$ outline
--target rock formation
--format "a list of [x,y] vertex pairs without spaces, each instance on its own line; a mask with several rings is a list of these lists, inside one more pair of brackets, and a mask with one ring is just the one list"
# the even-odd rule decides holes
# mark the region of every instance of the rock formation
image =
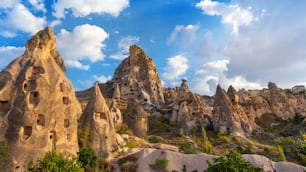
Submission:
[[170,121],[176,121],[179,125],[181,127],[186,131],[188,131],[198,126],[206,126],[210,125],[210,112],[208,107],[201,96],[197,94],[193,94],[190,90],[187,84],[187,80],[183,79],[182,78],[182,83],[180,87],[176,88],[176,90],[168,88],[164,89],[165,101],[165,107],[168,108],[170,107],[172,110],[170,115],[169,113],[169,117]]
[[135,99],[130,99],[128,102],[127,110],[123,116],[123,120],[133,132],[135,136],[146,138],[147,136],[148,126],[147,122],[149,114],[144,110],[143,106],[138,103]]
[[35,35],[26,43],[24,54],[9,64],[0,74],[0,125],[0,141],[7,141],[9,145],[9,156],[5,162],[5,171],[24,170],[28,163],[44,156],[47,151],[55,150],[70,155],[75,155],[78,150],[77,135],[77,120],[81,112],[81,107],[75,96],[73,86],[65,76],[64,73],[66,69],[62,59],[55,47],[55,37],[51,28],[46,28]]
[[112,117],[108,107],[97,83],[95,83],[92,91],[91,98],[88,103],[82,115],[79,120],[79,142],[82,147],[92,147],[100,158],[108,159],[111,158],[111,152],[117,148],[116,137],[116,133]]
[[230,96],[230,98],[221,87],[219,84],[217,87],[214,103],[212,119],[213,126],[215,131],[219,131],[222,130],[227,133],[227,132],[240,133],[242,134],[246,132],[246,133],[250,133],[251,132],[253,128],[249,122],[249,120],[247,116],[244,112],[242,108],[238,105],[239,99],[234,88],[233,87],[229,87],[228,92]]

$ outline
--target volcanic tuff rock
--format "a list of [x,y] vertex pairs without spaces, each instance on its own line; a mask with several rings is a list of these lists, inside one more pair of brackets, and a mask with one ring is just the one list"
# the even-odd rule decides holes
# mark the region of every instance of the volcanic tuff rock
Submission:
[[170,121],[176,121],[179,125],[181,127],[186,131],[190,130],[198,125],[206,126],[210,125],[210,112],[208,107],[201,96],[197,94],[193,94],[190,90],[187,84],[187,80],[183,79],[180,87],[176,88],[176,90],[169,88],[164,89],[165,101],[166,105],[165,106],[166,110],[168,108],[172,109],[171,114],[169,114],[169,117]]
[[96,82],[92,90],[91,98],[88,103],[82,115],[79,120],[79,139],[81,147],[92,147],[100,158],[108,159],[111,158],[111,152],[117,148],[116,137],[116,133],[113,121],[111,114],[98,85]]
[[231,98],[227,95],[220,85],[218,85],[217,88],[214,102],[212,120],[213,126],[215,131],[223,130],[225,132],[241,133],[242,134],[246,132],[246,133],[250,133],[253,129],[246,114],[245,114],[243,110],[238,104],[238,98],[235,93],[237,92],[234,89],[230,87],[229,91]]
[[139,137],[145,138],[147,137],[148,125],[147,127],[148,118],[149,114],[144,110],[143,106],[138,103],[135,99],[130,99],[128,102],[127,110],[123,116],[123,120],[133,132],[134,134],[135,135]]
[[46,28],[35,35],[27,42],[24,54],[9,64],[0,74],[0,133],[0,141],[7,141],[9,145],[9,156],[4,163],[6,171],[12,171],[15,169],[21,169],[27,166],[30,160],[34,160],[43,157],[47,151],[56,150],[64,153],[68,155],[75,155],[78,150],[77,135],[77,120],[82,111],[79,103],[75,96],[74,90],[71,84],[64,74],[66,69],[62,59],[55,47],[55,37],[51,28]]
[[268,89],[258,90],[251,90],[247,91],[243,90],[239,91],[238,94],[240,98],[240,104],[243,108],[246,113],[258,118],[262,116],[263,114],[267,114],[272,113],[279,117],[283,119],[294,118],[295,114],[299,114],[306,117],[306,102],[305,95],[301,94],[299,95],[295,95],[289,90],[283,90],[277,87],[275,83],[269,82],[268,85]]

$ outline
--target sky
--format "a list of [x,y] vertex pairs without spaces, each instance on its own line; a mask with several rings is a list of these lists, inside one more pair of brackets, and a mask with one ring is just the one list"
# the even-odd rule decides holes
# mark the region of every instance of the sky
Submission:
[[129,46],[135,44],[141,47],[155,63],[164,87],[175,87],[180,85],[182,78],[187,79],[191,91],[204,95],[214,95],[217,83],[226,89],[229,85],[233,85],[236,89],[244,88],[249,89],[260,89],[267,86],[268,81],[273,81],[281,88],[290,88],[295,85],[306,85],[306,1],[300,0],[188,0],[85,0],[0,0],[0,66],[1,70],[14,59],[22,54],[27,40],[38,31],[48,26],[52,27],[57,39],[57,49],[65,61],[67,68],[66,76],[70,79],[76,90],[83,90],[92,86],[95,81],[104,82],[111,79],[115,69],[128,54]]

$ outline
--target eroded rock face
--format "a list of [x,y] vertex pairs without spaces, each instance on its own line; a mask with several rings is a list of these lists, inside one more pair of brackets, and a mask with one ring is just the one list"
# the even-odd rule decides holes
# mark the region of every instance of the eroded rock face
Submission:
[[[164,102],[161,81],[159,78],[155,65],[152,59],[146,55],[144,51],[139,47],[135,45],[130,47],[130,56],[123,60],[121,64],[116,68],[113,79],[108,83],[112,83],[110,87],[113,87],[113,91],[116,96],[126,100],[129,99],[136,99],[140,104],[144,105],[145,109],[149,111],[157,105]],[[118,93],[120,90],[120,96]]]
[[133,131],[134,135],[139,137],[146,138],[147,136],[148,126],[148,118],[149,114],[144,110],[143,106],[138,103],[135,99],[130,99],[128,102],[127,110],[125,114],[123,116],[124,124],[125,122],[132,131]]
[[31,160],[35,160],[44,156],[47,151],[54,150],[70,155],[75,155],[78,150],[77,135],[77,120],[81,113],[81,107],[75,95],[73,87],[69,80],[66,78],[64,73],[66,69],[62,59],[55,47],[55,37],[51,28],[46,28],[35,35],[27,42],[24,54],[9,64],[0,74],[1,81],[0,96],[0,120],[2,124],[0,132],[0,141],[6,140],[9,144],[9,156],[5,162],[5,166],[6,171],[12,171],[16,168],[26,167]]
[[79,120],[79,139],[81,147],[91,147],[94,149],[98,156],[107,160],[111,158],[111,152],[117,148],[116,135],[115,127],[114,126],[113,119],[108,107],[97,83],[95,83],[92,91],[91,98],[88,103],[82,115]]
[[251,133],[254,127],[255,123],[251,123],[248,117],[238,103],[239,99],[237,95],[236,96],[236,91],[233,87],[229,87],[228,91],[229,95],[230,96],[227,95],[220,85],[218,85],[217,88],[214,102],[212,120],[213,126],[215,131],[219,131],[222,130],[225,132],[241,133],[242,134],[247,133]]
[[192,93],[189,88],[187,84],[187,80],[183,79],[182,82],[181,86],[176,88],[177,89],[172,89],[168,88],[164,89],[165,100],[166,104],[165,107],[170,108],[172,108],[172,112],[169,116],[170,121],[175,121],[186,131],[188,131],[201,125],[206,126],[210,125],[210,112],[208,107],[205,103],[203,98],[200,95]]

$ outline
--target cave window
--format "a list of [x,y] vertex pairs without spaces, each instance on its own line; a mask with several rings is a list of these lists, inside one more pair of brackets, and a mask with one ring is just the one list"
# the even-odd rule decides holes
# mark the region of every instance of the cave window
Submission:
[[30,93],[30,103],[33,104],[38,104],[39,92],[38,91],[34,91]]
[[70,141],[72,140],[72,136],[69,132],[67,135],[67,140]]
[[45,119],[43,114],[39,114],[38,117],[37,121],[37,125],[45,126]]
[[32,72],[33,75],[39,75],[44,73],[45,72],[43,68],[39,66],[34,66]]
[[145,102],[149,101],[147,100],[149,99],[144,99]]
[[68,128],[70,124],[69,119],[64,119],[64,127],[67,128]]
[[25,82],[23,89],[24,88],[25,91],[29,91],[37,89],[36,88],[36,81],[34,80],[28,80],[26,84]]
[[107,117],[106,119],[106,114],[102,112],[96,112],[95,115],[96,119],[105,119],[106,121]]
[[69,103],[69,98],[67,97],[63,97],[63,104],[68,105]]
[[125,86],[127,86],[127,83],[124,83]]
[[0,113],[3,112],[1,113],[6,113],[9,109],[9,102],[7,101],[0,101]]
[[28,139],[32,134],[32,126],[24,126],[23,129],[24,129],[23,133],[23,137],[24,139]]

